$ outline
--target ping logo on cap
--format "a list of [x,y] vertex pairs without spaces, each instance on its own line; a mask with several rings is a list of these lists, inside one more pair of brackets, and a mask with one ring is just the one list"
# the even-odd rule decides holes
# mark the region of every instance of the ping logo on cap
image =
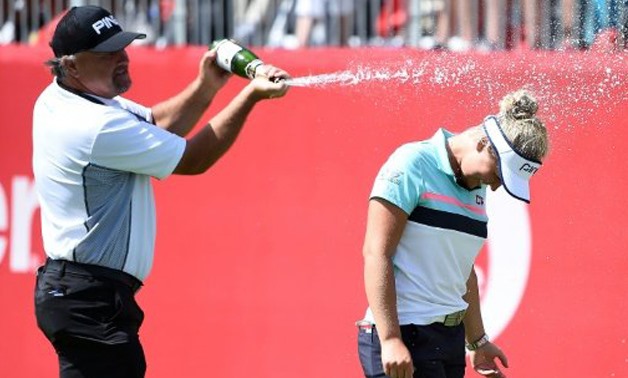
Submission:
[[119,26],[119,24],[117,20],[112,16],[107,16],[105,17],[104,17],[92,24],[92,28],[96,31],[96,33],[100,35],[101,33],[101,29],[105,28],[109,29],[113,27],[114,25]]
[[519,169],[519,171],[523,171],[531,174],[532,175],[538,171],[538,167],[535,166],[528,163],[524,163]]
[[484,131],[492,146],[497,152],[497,164],[500,178],[504,188],[510,195],[525,202],[529,202],[529,180],[538,170],[541,166],[541,162],[526,158],[516,149],[506,137],[496,117],[490,116],[485,119],[483,126]]

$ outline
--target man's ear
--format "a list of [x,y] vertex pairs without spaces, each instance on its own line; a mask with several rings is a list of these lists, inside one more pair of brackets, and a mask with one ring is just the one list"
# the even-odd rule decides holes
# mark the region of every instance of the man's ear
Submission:
[[74,56],[64,56],[60,58],[60,63],[63,68],[68,76],[75,78],[79,76],[78,70],[76,62],[76,57]]

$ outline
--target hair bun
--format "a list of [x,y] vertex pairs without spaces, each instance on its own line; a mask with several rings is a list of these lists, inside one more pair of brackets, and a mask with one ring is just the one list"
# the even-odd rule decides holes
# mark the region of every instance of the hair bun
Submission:
[[536,99],[530,93],[525,90],[520,90],[506,96],[500,103],[500,112],[508,117],[516,120],[532,118],[536,113],[538,109],[538,105]]

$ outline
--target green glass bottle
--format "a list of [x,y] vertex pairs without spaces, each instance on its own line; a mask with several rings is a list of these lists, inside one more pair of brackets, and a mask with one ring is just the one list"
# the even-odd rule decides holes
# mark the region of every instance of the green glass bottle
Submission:
[[235,74],[241,77],[251,79],[255,77],[256,68],[264,63],[252,52],[229,39],[223,39],[221,40],[215,41],[211,44],[210,49],[215,49],[217,53],[216,63],[222,68],[227,71]]

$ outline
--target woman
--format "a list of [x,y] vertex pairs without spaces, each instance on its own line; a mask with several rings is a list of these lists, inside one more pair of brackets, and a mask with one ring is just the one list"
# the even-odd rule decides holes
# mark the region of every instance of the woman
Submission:
[[363,253],[364,261],[365,288],[369,305],[364,319],[358,323],[360,360],[366,377],[417,378],[452,378],[465,376],[465,346],[469,352],[472,366],[480,374],[489,377],[504,377],[496,362],[508,367],[506,355],[485,335],[480,309],[477,280],[473,264],[487,236],[487,218],[485,208],[486,186],[494,190],[503,185],[508,193],[517,199],[529,202],[529,179],[539,168],[548,151],[547,131],[542,121],[535,116],[538,106],[533,96],[523,89],[508,95],[500,102],[500,114],[487,117],[481,125],[474,126],[457,135],[440,128],[431,139],[403,145],[393,153],[378,174],[370,197]]

